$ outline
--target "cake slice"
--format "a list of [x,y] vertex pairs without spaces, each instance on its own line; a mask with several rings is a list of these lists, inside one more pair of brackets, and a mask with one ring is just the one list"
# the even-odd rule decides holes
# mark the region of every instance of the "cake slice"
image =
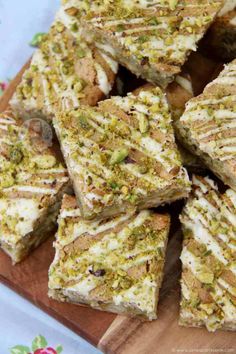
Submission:
[[36,131],[37,127],[32,125],[29,130],[21,124],[23,122],[15,118],[11,112],[0,114],[0,246],[12,259],[13,263],[19,262],[28,255],[30,251],[36,247],[47,238],[55,227],[63,193],[69,192],[69,179],[66,170],[58,160],[54,154],[45,144],[41,137]]
[[129,1],[121,0],[109,1],[65,0],[57,17],[68,26],[77,26],[78,31],[89,41],[119,62],[135,74],[157,85],[165,87],[173,80],[175,75],[179,73],[190,52],[196,50],[197,44],[223,5],[223,1],[218,0],[188,1],[168,0],[160,1]]
[[210,28],[204,40],[204,49],[215,56],[215,55],[220,58],[227,61],[235,59],[236,55],[236,0],[228,0],[230,1],[225,1],[225,5],[219,13],[215,21]]
[[54,260],[49,271],[49,296],[57,300],[87,305],[99,310],[108,311],[131,316],[138,316],[147,320],[156,319],[157,305],[163,274],[164,261],[170,223],[169,215],[158,214],[149,210],[142,211],[138,213],[128,212],[115,218],[104,221],[86,221],[82,219],[75,198],[66,195],[63,200],[62,210],[59,219],[59,228],[54,245],[56,252]]
[[54,119],[54,125],[68,169],[82,214],[84,218],[105,218],[116,215],[130,208],[144,209],[157,206],[161,204],[170,202],[188,196],[190,184],[186,170],[182,167],[180,157],[175,142],[168,105],[164,94],[158,87],[148,91],[144,90],[139,92],[137,96],[131,93],[124,97],[115,96],[110,99],[100,102],[98,107],[94,108],[88,107],[82,107],[67,113],[58,114]]
[[214,331],[217,329],[236,330],[236,235],[235,231],[236,225],[236,192],[231,189],[226,190],[223,194],[219,192],[217,187],[213,181],[206,177],[193,176],[193,189],[192,194],[189,198],[180,218],[182,225],[184,237],[183,247],[181,258],[183,269],[181,283],[182,295],[180,315],[180,324],[184,326],[189,326],[200,327],[205,326],[210,331]]
[[118,64],[113,60],[92,46],[89,47],[80,37],[75,38],[73,35],[73,28],[69,30],[59,21],[55,21],[52,26],[48,34],[44,36],[39,49],[34,53],[29,69],[24,73],[22,81],[17,88],[15,93],[11,101],[11,106],[19,115],[25,119],[36,117],[40,117],[50,121],[54,115],[55,111],[62,110],[67,110],[78,107],[80,104],[95,105],[100,100],[106,97],[112,88],[118,68]]
[[191,100],[187,103],[185,112],[180,119],[175,125],[177,129],[178,137],[183,144],[192,152],[199,156],[212,171],[226,184],[236,190],[236,151],[235,147],[236,135],[236,60],[227,65],[217,78],[212,83],[208,84],[202,94]]

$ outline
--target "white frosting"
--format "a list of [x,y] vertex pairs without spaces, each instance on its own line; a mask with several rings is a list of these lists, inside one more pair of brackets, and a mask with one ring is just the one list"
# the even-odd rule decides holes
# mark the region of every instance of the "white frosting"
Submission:
[[15,199],[0,199],[0,222],[2,219],[1,213],[4,212],[5,217],[12,217],[18,220],[15,227],[15,231],[22,236],[24,236],[30,232],[33,231],[34,223],[40,216],[39,203],[32,199],[17,198]]

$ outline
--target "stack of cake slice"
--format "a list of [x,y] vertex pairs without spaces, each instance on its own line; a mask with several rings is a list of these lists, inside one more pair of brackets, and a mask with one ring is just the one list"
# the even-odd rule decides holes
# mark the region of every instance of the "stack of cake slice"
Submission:
[[[191,184],[175,141],[171,115],[180,141],[191,152],[202,160],[223,182],[236,189],[235,169],[236,60],[226,66],[218,78],[208,85],[200,96],[193,98],[194,94],[191,79],[182,68],[190,52],[196,50],[197,45],[225,2],[219,0],[185,1],[123,1],[64,0],[49,33],[43,39],[11,102],[12,107],[24,120],[36,116],[48,120],[55,129],[76,196],[67,195],[69,180],[66,171],[50,150],[37,139],[32,142],[32,136],[12,114],[1,117],[1,169],[0,179],[1,191],[0,206],[1,246],[16,261],[20,260],[34,247],[40,243],[54,223],[62,195],[65,191],[58,223],[59,227],[54,245],[56,254],[49,271],[49,296],[57,300],[87,305],[97,309],[139,317],[149,320],[156,319],[158,298],[163,276],[163,270],[170,223],[170,216],[152,209],[190,196]],[[210,331],[219,328],[236,329],[235,230],[236,195],[232,189],[221,194],[211,179],[194,176],[192,193],[183,211],[181,218],[185,238],[181,259],[183,264],[180,324],[191,326],[206,326]],[[103,100],[112,90],[119,63],[151,83],[123,96],[116,96]],[[184,112],[184,105],[188,101]]]
[[69,191],[70,187],[69,179],[65,168],[58,160],[56,156],[45,144],[45,142],[33,126],[29,129],[23,126],[21,120],[15,118],[11,112],[0,115],[0,131],[1,135],[0,140],[0,245],[5,252],[10,255],[14,263],[18,262],[27,256],[30,250],[38,246],[50,233],[55,227],[62,197],[64,193]]

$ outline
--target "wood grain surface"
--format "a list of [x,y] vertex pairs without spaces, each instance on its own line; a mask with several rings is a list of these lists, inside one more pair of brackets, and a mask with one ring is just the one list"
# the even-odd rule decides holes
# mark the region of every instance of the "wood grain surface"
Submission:
[[[208,333],[205,329],[185,328],[178,326],[180,264],[179,260],[182,238],[177,219],[181,204],[176,204],[171,206],[172,224],[165,268],[165,275],[158,308],[158,320],[151,323],[90,309],[90,308],[57,302],[47,297],[48,269],[54,255],[52,244],[53,240],[53,235],[24,261],[13,267],[9,258],[0,250],[0,281],[14,290],[48,313],[106,353],[113,354],[166,354],[182,352],[189,353],[207,352],[236,353],[236,333],[219,331],[215,333]],[[0,111],[5,110],[8,106],[9,101],[28,63],[11,83],[0,101]]]

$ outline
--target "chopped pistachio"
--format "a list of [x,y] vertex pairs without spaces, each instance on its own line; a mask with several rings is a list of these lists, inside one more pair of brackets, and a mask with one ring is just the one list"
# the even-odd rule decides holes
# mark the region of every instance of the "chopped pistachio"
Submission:
[[51,168],[56,164],[56,158],[54,156],[50,155],[44,155],[40,156],[36,156],[32,158],[33,162],[35,162],[38,168],[46,169]]
[[142,114],[141,116],[140,114],[139,121],[139,129],[141,133],[146,133],[148,131],[149,127],[149,122],[146,116]]
[[38,66],[36,65],[31,65],[31,68],[33,72],[34,72],[38,71]]
[[128,194],[129,190],[127,186],[123,186],[121,189],[121,192],[126,195]]
[[148,20],[148,23],[151,25],[158,25],[159,23],[156,17],[152,17],[152,18]]
[[207,250],[203,255],[204,256],[208,256],[212,254],[212,251],[211,250]]
[[55,27],[57,31],[57,32],[62,33],[65,27],[64,26],[61,22],[57,22]]
[[15,181],[14,177],[10,174],[5,175],[1,176],[0,181],[0,187],[2,188],[6,188],[10,187],[14,185]]
[[58,54],[59,53],[61,53],[61,47],[59,43],[53,43],[52,48],[53,51]]
[[198,275],[199,280],[203,283],[210,284],[212,284],[214,279],[214,274],[211,272],[206,270],[202,270],[204,271],[201,271]]
[[155,113],[159,112],[160,108],[160,104],[159,103],[155,103],[155,104],[151,106],[149,110],[150,110],[151,113]]
[[116,26],[116,30],[119,32],[121,32],[125,30],[125,26],[121,24],[120,24]]
[[86,116],[82,114],[79,114],[78,118],[80,126],[82,129],[88,130],[90,126],[88,122],[88,120]]
[[40,33],[36,33],[32,39],[30,43],[31,46],[33,47],[37,47],[41,44],[43,40],[46,35],[46,33],[38,32]]
[[76,51],[77,56],[80,58],[84,58],[86,55],[86,53],[84,49],[80,48]]
[[12,162],[16,164],[18,164],[22,161],[23,157],[23,156],[22,152],[20,148],[15,147],[15,148],[12,149],[10,153],[10,158],[11,162]]
[[70,28],[72,32],[77,32],[79,28],[78,29],[78,24],[77,23],[73,23]]
[[87,185],[91,185],[93,181],[92,177],[90,176],[88,176],[87,179]]
[[169,5],[171,10],[175,10],[176,6],[177,8],[178,0],[169,0]]
[[139,36],[137,40],[139,43],[143,43],[147,41],[148,41],[148,36],[142,35],[140,36]]
[[75,7],[71,7],[65,10],[65,12],[70,16],[76,16],[78,14],[79,10]]
[[142,175],[143,174],[147,173],[148,169],[146,165],[140,165],[139,167],[139,171]]
[[85,82],[83,80],[79,80],[79,78],[74,86],[74,90],[77,92],[81,92],[85,86]]
[[118,184],[115,182],[111,182],[110,185],[111,188],[114,189],[118,188]]
[[127,149],[128,148],[122,148],[115,150],[111,156],[110,160],[110,164],[113,165],[117,164],[121,162],[127,157],[129,153]]

